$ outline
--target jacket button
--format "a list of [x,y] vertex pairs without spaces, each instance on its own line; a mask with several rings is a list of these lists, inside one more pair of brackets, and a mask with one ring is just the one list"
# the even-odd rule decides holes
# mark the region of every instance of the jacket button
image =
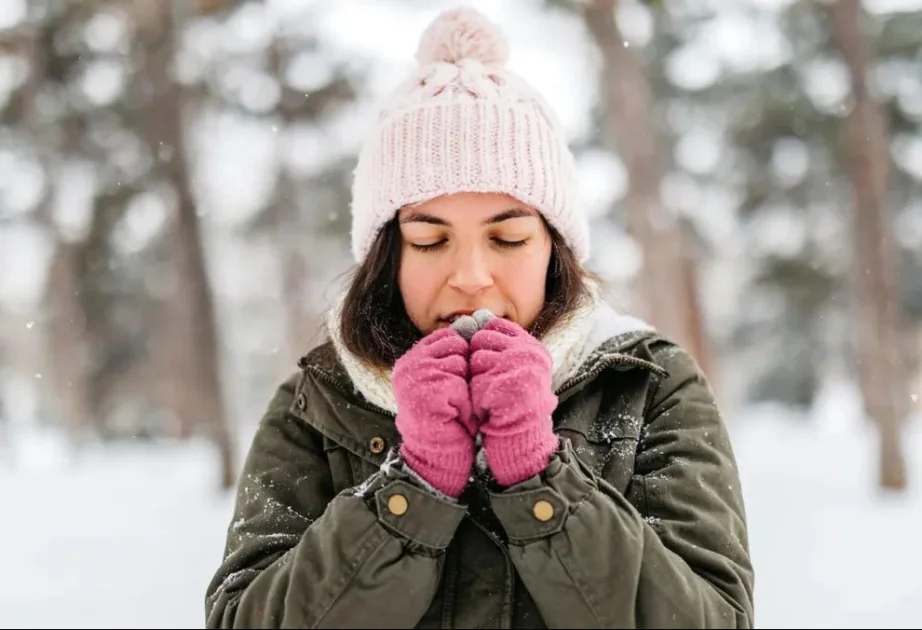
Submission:
[[380,436],[376,436],[371,439],[369,443],[369,447],[372,453],[377,454],[382,453],[385,449],[386,444],[384,439]]
[[387,505],[389,511],[396,516],[400,516],[406,513],[408,509],[408,500],[403,494],[394,494],[389,497]]
[[538,500],[533,507],[533,515],[538,521],[545,522],[549,521],[554,516],[554,509],[552,504],[545,500]]
[[300,409],[305,410],[307,406],[307,400],[305,394],[299,392],[297,399],[297,404]]

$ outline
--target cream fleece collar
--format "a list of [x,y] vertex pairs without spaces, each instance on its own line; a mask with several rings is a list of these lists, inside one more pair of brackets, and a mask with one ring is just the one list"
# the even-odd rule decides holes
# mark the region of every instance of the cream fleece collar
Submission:
[[[548,350],[553,360],[553,385],[555,392],[576,372],[594,349],[612,337],[635,330],[651,330],[649,324],[633,317],[619,314],[594,292],[593,299],[574,313],[565,324],[549,331],[541,340]],[[368,401],[385,410],[396,413],[397,408],[391,381],[391,371],[374,368],[356,357],[343,345],[338,324],[342,306],[342,297],[330,311],[327,318],[327,330],[339,358],[355,386]]]

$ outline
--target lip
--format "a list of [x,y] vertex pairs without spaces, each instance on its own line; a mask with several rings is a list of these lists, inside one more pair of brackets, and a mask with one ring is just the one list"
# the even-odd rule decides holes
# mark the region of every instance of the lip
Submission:
[[458,318],[462,316],[469,315],[467,316],[473,315],[476,309],[459,309],[439,318],[439,322],[444,322],[450,324],[454,322]]

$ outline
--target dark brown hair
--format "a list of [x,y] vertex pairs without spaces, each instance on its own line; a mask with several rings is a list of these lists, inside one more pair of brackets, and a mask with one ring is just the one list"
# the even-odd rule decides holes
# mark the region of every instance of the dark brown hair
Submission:
[[[407,314],[399,288],[398,279],[402,240],[396,217],[383,227],[361,265],[353,272],[344,301],[339,323],[341,339],[346,348],[357,357],[377,367],[388,368],[422,336]],[[545,222],[552,241],[552,251],[547,273],[544,304],[529,332],[538,337],[562,322],[589,297],[588,281],[595,278],[594,274],[585,270],[558,232]]]

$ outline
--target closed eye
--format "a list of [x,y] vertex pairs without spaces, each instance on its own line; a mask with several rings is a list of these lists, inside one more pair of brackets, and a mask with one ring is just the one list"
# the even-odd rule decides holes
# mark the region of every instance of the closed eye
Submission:
[[[411,247],[416,250],[422,252],[430,252],[435,251],[441,248],[447,243],[447,239],[442,239],[432,243],[422,244],[410,243]],[[502,239],[494,237],[492,240],[498,247],[506,249],[512,249],[524,246],[528,243],[528,238],[515,241]]]
[[423,252],[429,252],[434,251],[442,247],[447,242],[447,238],[433,243],[427,244],[422,244],[410,243],[411,247],[418,251]]
[[493,238],[493,240],[499,247],[511,249],[514,248],[521,247],[527,244],[528,239],[524,239],[516,241],[513,241],[496,238]]

